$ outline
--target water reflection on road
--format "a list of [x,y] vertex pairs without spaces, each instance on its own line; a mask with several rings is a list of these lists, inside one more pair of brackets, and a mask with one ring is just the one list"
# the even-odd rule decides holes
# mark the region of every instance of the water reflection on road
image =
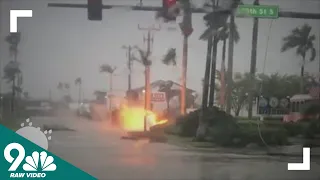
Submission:
[[[150,143],[145,140],[140,141],[124,140],[120,139],[121,133],[111,128],[105,123],[82,120],[70,119],[59,120],[55,119],[37,121],[43,123],[62,123],[77,131],[62,131],[54,132],[52,141],[50,145],[50,151],[78,167],[91,174],[99,179],[109,179],[148,180],[176,180],[180,179],[191,180],[257,180],[281,180],[286,179],[295,180],[320,180],[320,166],[314,162],[311,165],[312,170],[307,172],[292,172],[287,171],[287,163],[291,159],[273,159],[262,157],[256,157],[237,155],[213,153],[205,153],[193,151],[186,151],[178,147],[166,144],[158,143]],[[295,159],[290,161],[298,162],[302,160]]]

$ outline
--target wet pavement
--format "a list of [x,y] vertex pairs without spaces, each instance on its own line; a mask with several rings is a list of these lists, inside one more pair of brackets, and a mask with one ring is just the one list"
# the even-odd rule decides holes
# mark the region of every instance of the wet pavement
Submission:
[[293,162],[298,163],[302,161],[302,158],[285,158],[262,156],[256,156],[219,153],[206,153],[194,151],[186,151],[179,147],[162,143],[151,143],[144,141],[120,140],[121,133],[113,129],[105,122],[96,122],[88,120],[71,117],[50,118],[40,117],[31,119],[36,125],[63,125],[75,131],[65,130],[59,131],[57,130],[53,132],[52,138],[48,150],[99,179],[111,180],[115,179],[128,180],[229,180],[302,180],[320,180],[320,163],[312,162],[310,171],[287,171],[287,162]]

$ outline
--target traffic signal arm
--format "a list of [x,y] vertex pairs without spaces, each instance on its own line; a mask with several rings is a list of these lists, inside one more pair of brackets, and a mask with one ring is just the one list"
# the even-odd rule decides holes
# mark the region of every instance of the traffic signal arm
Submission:
[[[280,11],[279,13],[279,17],[288,18],[310,19],[320,19],[320,13],[306,13],[296,12],[284,11]],[[122,8],[131,8],[132,10],[139,11],[158,11],[162,10],[162,7],[148,6],[137,6],[119,5],[104,5],[103,4],[102,9]],[[87,4],[75,4],[55,3],[48,3],[48,7],[52,7],[71,8],[87,8]],[[192,8],[192,13],[208,13],[207,11],[201,8]]]

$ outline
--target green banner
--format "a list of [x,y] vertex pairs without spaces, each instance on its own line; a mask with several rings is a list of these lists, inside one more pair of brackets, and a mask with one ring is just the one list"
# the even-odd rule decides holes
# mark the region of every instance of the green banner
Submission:
[[[67,179],[68,180],[78,179],[85,180],[90,180],[97,179],[53,154],[49,152],[42,147],[47,146],[48,140],[43,138],[47,138],[47,132],[43,132],[38,128],[30,126],[23,127],[16,132],[13,131],[1,125],[0,126],[0,149],[2,152],[0,158],[0,179],[34,179],[63,180]],[[34,140],[38,142],[32,142],[25,138],[26,137],[36,137]],[[24,137],[19,135],[20,133],[24,133]],[[45,145],[40,147],[39,145]]]

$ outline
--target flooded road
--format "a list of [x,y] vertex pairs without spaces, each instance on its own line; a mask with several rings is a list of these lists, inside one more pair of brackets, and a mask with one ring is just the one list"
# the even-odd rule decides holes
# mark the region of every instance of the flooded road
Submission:
[[107,123],[103,122],[95,122],[71,117],[59,118],[33,118],[33,122],[52,125],[60,124],[74,130],[60,130],[53,131],[52,141],[50,143],[48,150],[99,179],[112,180],[110,179],[145,180],[220,180],[282,180],[286,179],[295,180],[320,180],[320,165],[314,162],[311,165],[311,171],[301,171],[299,172],[287,171],[287,162],[301,162],[302,158],[295,158],[291,159],[274,157],[241,155],[221,153],[206,153],[194,151],[188,151],[176,146],[160,143],[151,143],[144,141],[121,140],[119,132],[109,127]]

